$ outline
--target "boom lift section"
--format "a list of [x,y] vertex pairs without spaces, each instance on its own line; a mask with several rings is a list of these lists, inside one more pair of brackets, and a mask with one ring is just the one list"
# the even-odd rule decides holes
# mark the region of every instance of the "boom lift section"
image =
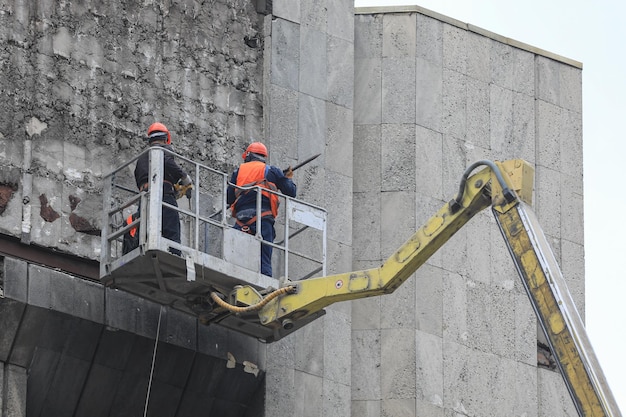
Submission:
[[[620,417],[621,415],[587,337],[585,330],[555,259],[543,233],[529,207],[532,197],[534,169],[524,160],[510,160],[503,162],[479,161],[468,168],[463,175],[458,195],[443,207],[378,268],[344,273],[294,282],[267,296],[262,296],[251,286],[239,286],[232,291],[228,304],[214,293],[213,298],[222,307],[238,315],[247,315],[251,325],[260,325],[274,329],[274,337],[265,339],[270,342],[282,337],[283,331],[288,331],[317,316],[327,306],[336,302],[388,294],[396,290],[447,241],[476,214],[490,206],[495,217],[537,316],[539,322],[545,333],[569,392],[580,416],[607,416]],[[476,168],[483,165],[487,167],[471,175]],[[250,316],[257,310],[258,317]]]

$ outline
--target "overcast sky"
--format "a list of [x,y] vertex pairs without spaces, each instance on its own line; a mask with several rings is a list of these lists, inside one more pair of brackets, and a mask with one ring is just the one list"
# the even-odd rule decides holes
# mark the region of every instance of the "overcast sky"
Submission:
[[586,325],[588,335],[621,411],[626,413],[626,359],[623,354],[626,350],[626,275],[625,271],[626,255],[626,220],[622,219],[620,209],[626,207],[626,194],[622,183],[626,167],[624,130],[626,90],[626,65],[624,56],[626,36],[626,3],[615,0],[540,0],[513,1],[499,0],[425,0],[421,1],[397,0],[355,0],[355,7],[402,5],[417,5],[533,46],[583,63],[583,126],[585,229]]

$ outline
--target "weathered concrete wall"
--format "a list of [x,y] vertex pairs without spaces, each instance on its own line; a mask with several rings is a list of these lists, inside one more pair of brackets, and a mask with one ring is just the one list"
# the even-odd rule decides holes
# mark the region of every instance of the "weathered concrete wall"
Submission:
[[[377,266],[456,194],[462,173],[471,163],[483,159],[497,160],[524,158],[536,167],[535,210],[561,265],[578,306],[584,307],[583,289],[582,108],[580,68],[509,44],[509,40],[478,32],[450,19],[428,15],[417,12],[357,15],[355,26],[355,55],[354,162],[354,202],[353,241],[355,265],[360,269]],[[576,415],[560,374],[537,367],[536,318],[490,212],[479,214],[392,295],[352,302],[352,416],[542,415],[561,416]]]
[[42,245],[93,258],[98,257],[101,201],[99,192],[101,176],[143,150],[146,127],[154,121],[163,121],[173,133],[173,143],[178,152],[210,165],[226,169],[236,165],[244,143],[262,134],[262,16],[255,12],[255,2],[248,0],[218,0],[209,4],[193,0],[169,2],[157,1],[82,1],[70,2],[17,0],[0,4],[0,71],[0,88],[4,94],[0,109],[0,212],[0,231]]

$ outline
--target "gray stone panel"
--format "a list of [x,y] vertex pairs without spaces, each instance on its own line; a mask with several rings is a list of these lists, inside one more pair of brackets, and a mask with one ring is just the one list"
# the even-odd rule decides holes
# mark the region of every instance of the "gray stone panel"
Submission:
[[521,366],[525,364],[534,369],[537,363],[537,344],[536,337],[538,325],[535,312],[531,303],[526,293],[517,290],[515,300],[515,351],[514,356],[515,360],[519,362]]
[[490,229],[495,226],[493,216],[490,210],[485,210],[473,216],[475,217],[464,226],[467,236],[467,254],[468,264],[466,268],[469,280],[490,284],[492,280],[490,267],[491,237]]
[[584,245],[563,239],[561,250],[563,260],[559,262],[564,277],[567,283],[568,289],[575,303],[579,314],[585,323],[586,302],[585,301],[586,286],[585,281],[585,256]]
[[351,109],[355,106],[353,104],[354,96],[354,69],[355,65],[354,60],[354,47],[352,42],[338,37],[329,37],[327,45],[327,54],[328,58],[327,71],[327,97],[330,102]]
[[328,15],[330,10],[328,5],[333,0],[299,0],[301,4],[301,22],[302,26],[310,26],[323,32],[327,32]]
[[351,408],[351,390],[350,385],[341,384],[332,380],[330,381],[325,381],[323,385],[323,396],[324,400],[322,410],[324,416],[333,417],[341,417],[350,416]]
[[414,329],[383,329],[381,332],[381,390],[382,398],[387,399],[410,399],[414,400],[416,396],[416,341]]
[[444,68],[443,73],[443,83],[442,92],[443,98],[442,111],[442,133],[450,135],[458,139],[464,139],[466,134],[467,90],[467,78],[459,72]]
[[352,331],[359,330],[367,330],[378,329],[380,328],[381,302],[381,297],[371,297],[352,301]]
[[561,237],[562,194],[560,174],[553,169],[537,166],[535,172],[535,197],[537,201],[534,211],[549,242],[558,260],[559,258],[559,252],[555,250],[555,240]]
[[415,192],[397,191],[399,192],[385,192],[381,194],[381,212],[382,216],[381,225],[381,253],[385,259],[396,251],[415,231]]
[[328,171],[326,181],[326,209],[333,215],[328,218],[328,239],[343,243],[349,245],[352,243],[352,218],[353,214],[351,209],[352,201],[352,178]]
[[3,273],[4,280],[4,296],[20,302],[27,302],[28,294],[28,265],[25,261],[12,258],[4,257],[4,275]]
[[443,343],[442,338],[423,331],[416,331],[416,397],[419,402],[435,407],[442,408],[444,396],[443,385]]
[[[443,159],[443,142],[441,134],[429,129],[424,128],[420,126],[416,126],[415,141],[416,145],[415,158],[415,189],[419,199],[426,197],[440,199],[444,197],[444,193],[442,187],[442,175],[444,168],[441,163]],[[437,211],[417,214],[425,214],[427,219]]]
[[536,99],[545,101],[554,105],[560,105],[560,63],[546,57],[538,56],[535,59],[536,85]]
[[311,323],[300,330],[296,336],[295,349],[295,365],[296,369],[305,373],[321,377],[324,373],[325,369],[324,352],[325,338],[331,336],[326,334],[325,329],[325,322],[328,318],[326,316]]
[[[350,303],[342,303],[339,305],[334,305],[327,309],[327,313],[323,322],[324,328],[324,345],[323,349],[324,353],[324,380],[336,382],[342,386],[349,387],[351,383],[351,316]],[[340,309],[336,307],[344,304],[347,308],[347,312],[339,311]]]
[[385,14],[383,17],[383,50],[382,48],[383,57],[414,57],[416,52],[416,14]]
[[538,405],[537,414],[540,416],[555,416],[572,417],[579,416],[568,393],[561,374],[553,371],[538,368],[537,373],[537,401]]
[[[269,124],[271,137],[265,139],[271,143],[275,142],[285,149],[284,152],[288,155],[294,155],[297,149],[299,125],[298,123],[299,113],[299,102],[298,93],[292,90],[283,88],[272,84],[269,88],[269,93],[273,104],[269,110]],[[277,153],[270,147],[270,162],[273,162],[274,154],[278,157],[281,153]]]
[[357,59],[355,66],[354,97],[354,123],[358,125],[363,124],[371,124],[376,125],[381,122],[382,112],[381,81],[382,83],[382,60],[378,58]]
[[373,15],[355,15],[354,55],[356,60],[373,58],[379,61],[382,57],[382,37],[383,15],[377,14]]
[[381,417],[381,400],[361,401],[355,401],[353,400],[351,404],[351,417]]
[[326,106],[327,138],[325,159],[330,171],[339,173],[344,176],[349,177],[353,177],[353,131],[354,127],[353,120],[353,112],[344,107],[327,102]]
[[387,124],[415,123],[416,109],[416,63],[414,58],[400,57],[391,57],[387,58],[383,58],[382,69],[382,123]]
[[[560,235],[563,240],[580,244],[584,244],[584,210],[583,189],[582,178],[574,178],[562,173],[560,186],[561,190],[561,202],[562,212],[567,214],[561,221],[561,231]],[[568,258],[563,258],[564,261]]]
[[435,131],[440,132],[442,128],[442,112],[443,100],[442,96],[443,82],[443,72],[441,64],[419,57],[416,60],[416,124]]
[[438,66],[443,67],[443,36],[444,24],[439,20],[420,14],[416,14],[416,57],[429,61]]
[[[297,339],[297,335],[293,334],[267,346],[267,364],[268,374],[270,374],[269,370],[282,369],[295,369],[296,363],[296,357],[295,348]],[[293,374],[291,378],[293,381]]]
[[354,169],[353,178],[353,192],[376,192],[380,191],[382,184],[382,127],[379,125],[356,125],[354,132],[353,165]]
[[298,153],[305,155],[313,155],[324,152],[324,147],[327,130],[326,113],[326,102],[317,98],[300,93],[298,103]]
[[490,73],[492,82],[500,87],[525,94],[530,96],[534,96],[535,90],[535,55],[527,51],[512,47],[496,41],[491,41],[491,58]]
[[582,91],[581,87],[582,83],[582,72],[580,69],[561,64],[559,67],[560,72],[559,75],[560,97],[559,104],[564,108],[576,113],[582,113]]
[[266,374],[265,411],[265,415],[279,416],[288,415],[292,415],[299,403],[298,402],[301,398],[296,398],[296,390],[294,390],[296,380],[295,375],[296,371],[291,367],[284,365],[275,368]]
[[272,46],[271,69],[271,82],[282,87],[294,90],[298,90],[299,85],[298,81],[300,72],[300,26],[294,23],[280,19],[272,20]]
[[351,396],[353,401],[376,399],[382,398],[381,385],[381,375],[382,371],[381,366],[381,331],[377,329],[371,330],[352,330],[352,392]]
[[401,287],[391,294],[381,296],[380,324],[382,329],[415,329],[416,325],[416,309],[408,307],[414,304],[416,297],[416,282],[415,275],[412,275],[403,283]]
[[272,0],[272,15],[277,17],[297,23],[301,22],[300,21],[301,1],[285,0]]
[[398,399],[392,398],[390,399],[383,399],[381,403],[382,413],[383,416],[411,417],[416,415],[416,404],[415,400],[409,399]]
[[351,0],[340,0],[338,1],[330,1],[325,5],[328,9],[327,18],[327,31],[329,35],[348,41],[351,43],[354,41],[354,27],[355,23],[354,8],[354,2]]
[[[330,274],[354,270],[351,246],[334,240],[328,240],[327,245],[327,274]],[[331,305],[331,308],[342,308],[348,311],[348,307],[343,306],[343,303]]]
[[468,40],[467,42],[468,35],[467,31],[451,25],[444,25],[443,30],[443,68],[462,74],[467,74]]
[[469,336],[468,332],[469,330],[467,320],[467,310],[468,304],[466,287],[467,285],[465,279],[460,275],[444,271],[443,282],[443,334],[444,340],[453,341],[457,343],[466,343]]
[[494,355],[470,349],[452,342],[444,344],[444,389],[447,394],[444,398],[444,406],[453,410],[458,413],[494,417],[504,415],[515,415],[515,409],[517,393],[510,381],[518,381],[518,368],[516,362],[505,360]]
[[444,272],[441,268],[433,266],[429,264],[425,264],[416,271],[415,277],[410,279],[415,279],[415,303],[416,329],[422,333],[427,333],[441,337],[443,330],[443,290],[444,286],[443,279]]
[[413,124],[390,125],[382,125],[382,192],[395,191],[409,191],[411,192],[416,190],[416,174],[414,169],[416,157],[416,130]]
[[561,170],[561,133],[559,129],[554,129],[554,126],[560,125],[563,118],[563,109],[552,104],[539,100],[536,101],[537,123],[537,164],[547,168],[559,171]]
[[309,374],[305,372],[296,372],[295,375],[294,387],[295,401],[294,415],[303,416],[314,416],[323,415],[322,411],[325,401],[323,394],[323,388],[324,386],[323,379],[318,376]]
[[491,83],[491,45],[496,42],[477,33],[468,32],[466,41],[467,45],[467,74],[470,78],[487,83]]
[[[329,61],[326,54],[327,44],[327,35],[323,32],[303,26],[300,30],[300,63],[299,88],[301,92],[318,98],[324,100],[326,99],[327,83],[327,72],[332,70],[333,61]],[[332,66],[327,69],[328,64]]]
[[579,185],[581,191],[583,188],[583,149],[582,114],[573,111],[563,110],[562,114],[561,131],[561,147],[560,152],[562,172],[576,179]]
[[354,236],[358,236],[359,244],[353,247],[353,258],[360,260],[373,260],[378,262],[381,258],[381,226],[380,207],[381,201],[377,192],[369,192],[367,193],[353,193],[353,215],[352,228]]
[[480,147],[485,149],[489,149],[490,139],[490,118],[491,114],[490,101],[490,89],[488,83],[470,78],[467,78],[467,119],[466,123],[467,129],[466,139],[468,142],[468,147],[472,145]]

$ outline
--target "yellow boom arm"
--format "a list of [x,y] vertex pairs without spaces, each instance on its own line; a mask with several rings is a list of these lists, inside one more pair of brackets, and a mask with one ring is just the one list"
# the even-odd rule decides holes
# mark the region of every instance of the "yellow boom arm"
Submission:
[[[621,415],[589,342],[583,325],[552,252],[532,212],[528,207],[531,203],[533,184],[533,168],[522,159],[502,162],[479,161],[468,168],[463,176],[458,195],[443,207],[378,268],[340,274],[294,282],[270,295],[263,297],[250,286],[237,287],[231,295],[231,305],[236,313],[243,314],[258,310],[258,318],[253,320],[258,325],[273,329],[274,336],[266,341],[273,341],[322,315],[324,307],[337,302],[392,293],[478,212],[490,205],[551,348],[579,415],[620,417]],[[472,171],[482,164],[488,167],[472,175]]]

